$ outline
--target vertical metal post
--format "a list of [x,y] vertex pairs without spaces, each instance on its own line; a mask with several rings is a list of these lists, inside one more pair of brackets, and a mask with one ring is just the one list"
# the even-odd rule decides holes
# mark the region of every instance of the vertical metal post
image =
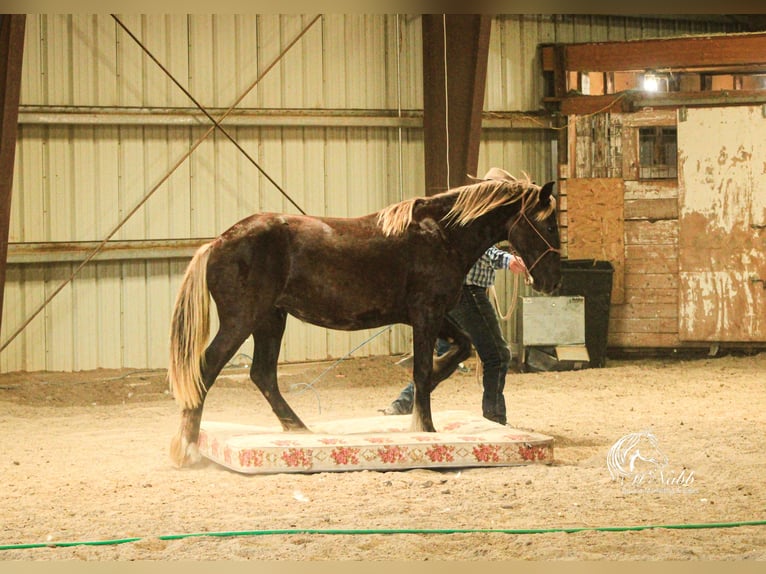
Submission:
[[467,175],[477,175],[481,123],[485,90],[491,19],[488,15],[442,14],[423,14],[422,19],[423,49],[425,188],[427,196],[467,183]]
[[0,18],[0,328],[2,324],[2,317],[10,221],[11,199],[16,143],[18,112],[25,27],[25,14],[2,14]]

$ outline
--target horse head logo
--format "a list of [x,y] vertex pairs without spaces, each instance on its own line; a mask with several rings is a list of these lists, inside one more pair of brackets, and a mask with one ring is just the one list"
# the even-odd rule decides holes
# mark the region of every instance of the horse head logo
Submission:
[[642,431],[624,436],[611,447],[607,456],[607,464],[612,480],[623,479],[627,478],[632,479],[639,475],[643,477],[650,476],[656,476],[668,463],[667,456],[659,449],[657,437],[651,431]]

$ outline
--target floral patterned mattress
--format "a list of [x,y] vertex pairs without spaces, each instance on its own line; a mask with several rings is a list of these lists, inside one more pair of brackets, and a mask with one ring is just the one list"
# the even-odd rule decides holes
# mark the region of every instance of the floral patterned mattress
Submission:
[[409,432],[411,416],[381,416],[310,424],[312,433],[283,432],[280,428],[258,427],[238,424],[202,421],[198,448],[203,456],[227,468],[246,474],[329,472],[359,470],[403,470],[417,468],[445,468],[507,466],[537,463],[551,463],[553,459],[553,439],[548,436],[504,426],[464,411],[447,411],[432,413],[437,433]]

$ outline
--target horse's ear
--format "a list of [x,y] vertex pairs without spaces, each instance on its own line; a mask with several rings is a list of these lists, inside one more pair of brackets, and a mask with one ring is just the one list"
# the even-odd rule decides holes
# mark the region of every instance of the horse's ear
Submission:
[[546,206],[550,204],[551,197],[553,196],[553,188],[556,182],[554,181],[550,181],[545,184],[541,189],[539,196],[539,202],[542,206]]

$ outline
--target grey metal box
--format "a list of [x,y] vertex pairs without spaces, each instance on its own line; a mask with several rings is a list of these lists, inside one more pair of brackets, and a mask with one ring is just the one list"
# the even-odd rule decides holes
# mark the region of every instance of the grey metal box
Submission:
[[521,297],[521,316],[520,327],[521,331],[520,342],[523,347],[541,346],[576,345],[585,343],[585,330],[584,297],[580,296],[569,296],[547,297]]

